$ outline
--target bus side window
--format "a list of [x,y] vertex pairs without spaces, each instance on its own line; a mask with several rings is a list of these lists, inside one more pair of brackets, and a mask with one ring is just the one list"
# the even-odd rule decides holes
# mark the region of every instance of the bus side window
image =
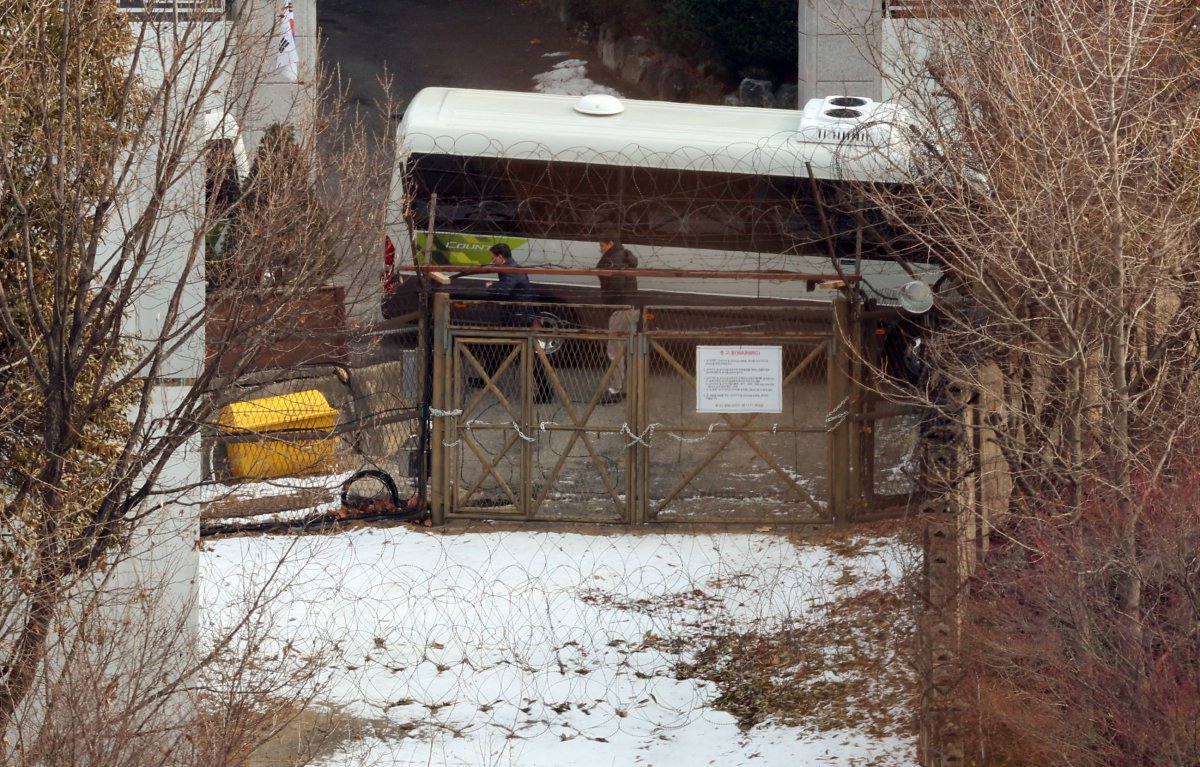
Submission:
[[622,195],[619,175],[622,169],[609,166],[574,163],[565,163],[555,168],[551,176],[552,189],[565,201],[567,215],[559,235],[573,239],[594,240],[604,229],[624,227],[626,218],[624,210],[627,202]]
[[414,219],[418,226],[427,225],[430,216],[429,199],[432,194],[437,194],[436,226],[440,230],[489,233],[510,232],[515,227],[516,209],[504,172],[505,161],[494,158],[421,155],[410,159]]
[[895,227],[863,200],[862,189],[845,182],[794,177],[765,177],[751,174],[681,168],[601,164],[522,158],[413,154],[409,161],[408,201],[418,229],[428,226],[430,195],[438,194],[437,226],[438,230],[534,238],[592,241],[602,229],[618,228],[628,240],[643,246],[725,250],[733,252],[783,253],[810,246],[855,248],[860,227],[864,251],[890,252],[897,247]]
[[557,197],[550,188],[548,182],[548,167],[542,162],[524,160],[510,160],[507,165],[506,176],[513,200],[513,233],[526,237],[544,237],[548,235],[555,211]]

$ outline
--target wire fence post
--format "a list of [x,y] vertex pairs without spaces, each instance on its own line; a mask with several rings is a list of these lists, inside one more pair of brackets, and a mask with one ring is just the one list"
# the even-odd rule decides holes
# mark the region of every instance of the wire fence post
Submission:
[[866,465],[865,450],[870,441],[863,439],[863,422],[861,418],[864,400],[864,381],[865,327],[862,312],[862,302],[860,293],[852,288],[850,292],[853,298],[844,328],[847,341],[847,388],[846,425],[847,503],[843,517],[847,523],[862,510],[864,495],[864,483],[873,483],[873,476],[864,473]]
[[[522,339],[523,343],[520,347],[520,364],[519,369],[521,398],[520,411],[525,424],[536,423],[536,416],[534,402],[537,377],[534,370],[539,364],[534,347],[537,343],[536,332],[528,330]],[[536,496],[532,487],[532,479],[535,473],[535,456],[533,444],[537,439],[526,437],[518,427],[517,432],[520,439],[519,450],[520,470],[522,479],[519,491],[519,507],[524,510],[524,517],[528,519],[534,517]]]
[[827,375],[829,414],[828,421],[829,511],[835,528],[844,528],[848,524],[851,501],[851,477],[850,430],[853,424],[850,414],[851,379],[850,318],[849,303],[845,295],[838,295],[833,302],[833,330],[830,340]]
[[[650,392],[648,367],[649,353],[649,340],[645,331],[644,308],[640,308],[634,335],[630,342],[633,347],[632,367],[628,371],[630,392],[634,399],[634,427],[637,434],[645,434],[650,427]],[[626,521],[631,524],[646,524],[648,505],[652,502],[650,491],[650,481],[651,447],[648,440],[636,439],[631,447],[632,460],[628,464],[632,491],[627,498],[626,509]]]
[[[449,390],[447,335],[448,296],[441,293],[433,294],[431,317],[433,329],[428,338],[431,348],[432,372],[432,408],[440,413],[448,410]],[[432,418],[432,439],[429,448],[429,471],[428,478],[431,515],[434,525],[444,524],[447,502],[447,487],[446,483],[448,456],[448,430],[450,426],[445,417]]]
[[[431,411],[435,387],[433,340],[434,312],[430,276],[420,272],[420,316],[419,320],[422,355],[422,365],[421,418],[418,445],[418,466],[417,479],[419,501],[424,504],[430,501],[429,489],[433,422]],[[429,223],[429,230],[427,234],[423,263],[428,264],[431,254],[430,247],[435,229],[437,194],[431,197]],[[418,252],[414,241],[413,253],[415,259]],[[435,518],[435,524],[440,522]]]

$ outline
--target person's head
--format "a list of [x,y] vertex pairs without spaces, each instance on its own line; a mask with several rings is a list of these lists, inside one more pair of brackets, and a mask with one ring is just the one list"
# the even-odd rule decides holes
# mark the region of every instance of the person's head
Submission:
[[489,250],[492,262],[495,265],[511,259],[512,255],[510,246],[505,243],[499,243],[492,246]]
[[603,230],[598,237],[598,242],[602,252],[606,252],[613,248],[620,245],[620,238],[618,232],[611,230]]

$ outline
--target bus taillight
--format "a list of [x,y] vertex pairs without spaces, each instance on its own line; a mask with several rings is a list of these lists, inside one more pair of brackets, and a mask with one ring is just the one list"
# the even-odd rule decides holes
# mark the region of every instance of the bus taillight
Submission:
[[384,263],[385,267],[382,274],[382,278],[383,288],[385,292],[389,292],[393,290],[397,283],[396,276],[394,271],[395,259],[395,247],[389,236],[385,236]]

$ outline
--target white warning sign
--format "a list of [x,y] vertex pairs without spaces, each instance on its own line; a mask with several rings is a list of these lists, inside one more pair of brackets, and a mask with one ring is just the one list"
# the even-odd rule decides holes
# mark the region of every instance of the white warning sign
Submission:
[[778,413],[782,411],[782,346],[698,346],[696,350],[696,411],[702,413]]

